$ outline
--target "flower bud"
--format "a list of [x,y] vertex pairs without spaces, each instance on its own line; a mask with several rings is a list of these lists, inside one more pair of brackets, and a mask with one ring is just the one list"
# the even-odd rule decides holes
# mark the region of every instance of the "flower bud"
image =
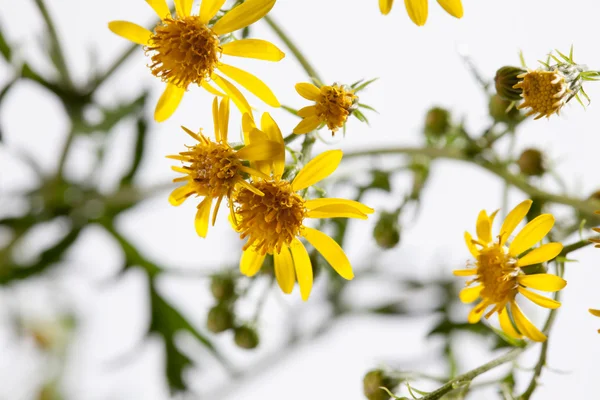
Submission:
[[382,212],[374,228],[373,235],[377,244],[384,249],[390,249],[396,246],[400,240],[400,227],[398,223],[398,216],[396,213]]
[[522,153],[517,161],[521,173],[527,176],[541,176],[546,172],[544,156],[539,150],[535,149],[526,149]]
[[229,329],[233,328],[234,322],[234,318],[233,314],[229,308],[225,306],[221,305],[217,305],[210,309],[207,318],[207,327],[210,331],[214,333],[218,333],[223,332]]
[[258,334],[256,330],[247,325],[242,325],[242,326],[235,328],[234,340],[236,345],[241,348],[246,349],[253,349],[257,347],[259,343],[259,338]]
[[525,70],[517,67],[505,66],[497,70],[495,77],[495,85],[497,94],[502,98],[509,101],[518,101],[522,99],[521,95],[522,89],[513,87],[521,80],[517,76],[526,72]]
[[512,123],[519,122],[523,119],[521,114],[517,108],[513,107],[507,111],[511,104],[511,102],[502,98],[498,95],[494,95],[490,97],[489,106],[489,113],[492,118],[497,122]]
[[391,391],[398,385],[399,381],[388,376],[380,369],[368,371],[363,378],[363,390],[364,394],[368,400],[390,400],[390,395],[380,388],[385,387]]
[[234,297],[235,293],[235,282],[231,276],[216,275],[212,277],[211,282],[210,288],[213,296],[218,302],[224,302],[229,300]]
[[428,110],[426,115],[425,122],[424,131],[427,136],[437,137],[441,137],[449,130],[450,126],[450,113],[446,109],[439,107],[434,107]]

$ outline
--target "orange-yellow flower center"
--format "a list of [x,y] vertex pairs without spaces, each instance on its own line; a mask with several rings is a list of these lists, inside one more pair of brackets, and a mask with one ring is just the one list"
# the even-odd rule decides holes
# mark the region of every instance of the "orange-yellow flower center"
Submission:
[[169,83],[185,88],[191,83],[200,84],[211,76],[218,63],[222,51],[218,36],[206,25],[201,22],[199,16],[190,16],[176,19],[166,18],[156,28],[149,45],[146,50],[151,58],[150,67],[154,75]]
[[235,197],[236,209],[237,228],[242,239],[248,237],[248,242],[244,245],[244,250],[252,246],[261,254],[280,252],[283,245],[288,245],[300,234],[306,211],[304,199],[293,191],[289,181],[260,181],[252,183],[264,196],[259,195],[243,187],[239,191]]
[[203,137],[204,141],[192,147],[189,147],[189,151],[179,153],[191,164],[185,167],[197,188],[198,195],[201,195],[214,197],[229,196],[235,186],[241,179],[239,175],[242,163],[236,155],[234,150],[228,145],[213,142]]
[[569,93],[568,85],[564,76],[560,71],[532,71],[518,76],[523,79],[513,87],[516,88],[521,88],[523,92],[522,95],[524,102],[518,107],[519,109],[527,107],[531,108],[528,115],[538,114],[537,118],[544,116],[549,116],[559,111],[561,107],[565,104]]
[[507,254],[504,248],[497,244],[493,244],[482,250],[477,258],[477,280],[483,285],[481,296],[484,300],[494,304],[503,305],[516,296],[518,284],[517,279],[520,270],[516,265],[517,260]]
[[336,85],[330,86],[321,86],[320,93],[316,100],[316,114],[321,120],[326,122],[329,129],[333,132],[335,132],[344,125],[358,97],[351,91],[346,91],[343,86]]

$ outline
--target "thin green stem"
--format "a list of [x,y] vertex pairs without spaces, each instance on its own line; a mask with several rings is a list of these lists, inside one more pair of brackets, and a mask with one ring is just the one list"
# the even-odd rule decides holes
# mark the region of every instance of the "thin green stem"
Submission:
[[56,175],[57,178],[60,178],[63,174],[65,163],[73,143],[75,136],[75,131],[73,128],[68,134],[59,158],[58,163]]
[[121,66],[134,52],[139,46],[138,44],[133,44],[126,49],[120,56],[116,58],[114,62],[100,75],[96,77],[89,89],[90,93],[93,92],[100,86]]

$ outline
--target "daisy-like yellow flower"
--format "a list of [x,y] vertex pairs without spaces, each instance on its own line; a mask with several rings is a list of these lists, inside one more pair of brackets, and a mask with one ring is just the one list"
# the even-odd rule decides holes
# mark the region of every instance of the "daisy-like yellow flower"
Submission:
[[[524,219],[532,204],[532,200],[526,200],[515,207],[507,216],[501,227],[500,233],[494,240],[491,230],[496,211],[489,216],[484,209],[479,214],[476,225],[477,239],[473,239],[469,233],[465,232],[466,245],[475,259],[475,268],[455,270],[454,276],[475,276],[467,283],[467,287],[460,292],[459,297],[465,303],[470,303],[480,298],[480,302],[473,308],[468,317],[469,323],[477,323],[489,307],[493,307],[484,316],[488,318],[497,312],[502,330],[508,335],[515,338],[527,337],[534,341],[546,341],[546,336],[529,321],[515,301],[518,293],[540,306],[552,309],[558,308],[560,303],[530,290],[531,289],[549,292],[555,292],[565,287],[567,281],[557,276],[545,273],[526,275],[520,268],[530,265],[546,262],[556,257],[562,250],[563,246],[559,243],[548,243],[532,249],[533,246],[544,238],[554,225],[554,217],[549,214],[543,214],[530,221],[514,238],[508,245],[508,239],[520,222]],[[509,314],[514,321],[514,326]]]
[[[298,193],[322,180],[334,172],[341,160],[343,153],[339,150],[332,150],[323,153],[308,162],[292,181],[281,179],[284,169],[284,160],[278,160],[261,167],[263,172],[272,172],[272,178],[254,180],[251,184],[254,188],[241,187],[234,193],[235,211],[233,223],[241,238],[247,240],[240,262],[241,273],[248,276],[253,276],[259,271],[267,254],[273,254],[276,279],[283,293],[290,294],[297,279],[299,285],[302,299],[307,300],[312,289],[313,276],[310,258],[300,238],[306,239],[343,278],[350,280],[354,277],[351,265],[343,250],[332,238],[316,229],[304,225],[306,218],[350,218],[367,219],[367,214],[371,214],[374,210],[358,202],[339,198],[323,198],[307,200]],[[258,196],[259,191],[265,195]]]
[[528,107],[530,108],[526,115],[528,116],[538,114],[534,119],[538,119],[544,117],[548,117],[553,114],[559,114],[560,110],[570,98],[571,90],[564,74],[558,68],[550,71],[540,70],[530,70],[523,74],[517,76],[521,81],[514,85],[513,88],[522,90],[521,96],[525,100],[516,108],[520,109]]
[[213,213],[212,224],[214,225],[219,207],[224,197],[228,197],[230,210],[233,214],[233,205],[231,201],[231,195],[236,187],[241,186],[261,197],[263,193],[254,186],[244,180],[244,173],[251,176],[268,177],[256,169],[244,165],[243,160],[254,161],[276,159],[284,156],[284,151],[283,137],[281,140],[256,137],[244,147],[236,151],[227,143],[229,116],[229,100],[226,96],[219,104],[216,96],[213,103],[213,117],[216,142],[203,135],[201,131],[197,134],[184,127],[184,131],[199,142],[192,146],[187,146],[187,150],[167,157],[183,162],[183,166],[172,166],[173,170],[185,175],[172,181],[177,182],[185,182],[185,184],[173,190],[169,198],[170,203],[175,206],[179,206],[192,195],[205,197],[199,204],[195,220],[195,226],[197,234],[202,237],[206,237],[213,200],[217,200]]
[[[418,26],[422,26],[426,23],[428,15],[428,0],[405,0],[405,6],[408,14],[412,21]],[[457,18],[462,18],[463,14],[463,9],[461,0],[437,0],[438,4],[449,14]],[[394,0],[379,0],[379,5],[381,13],[387,15],[391,10]]]
[[[600,309],[589,309],[589,312],[593,315],[597,317],[600,317]],[[598,329],[598,333],[600,333],[600,329]]]
[[311,83],[298,83],[295,87],[297,92],[306,99],[316,103],[298,110],[298,115],[304,119],[294,128],[293,133],[298,134],[304,134],[313,131],[323,124],[326,124],[333,134],[343,126],[351,112],[357,107],[358,102],[358,98],[353,91],[343,85],[334,84],[330,86],[324,85],[319,88]]
[[[198,15],[192,15],[193,0],[175,0],[176,15],[172,16],[165,0],[146,0],[161,20],[152,32],[134,23],[125,21],[113,21],[109,23],[109,30],[135,43],[142,45],[150,59],[149,67],[152,73],[166,83],[166,87],[156,106],[154,117],[158,122],[168,119],[176,109],[189,85],[194,84],[202,87],[212,94],[230,97],[242,113],[251,113],[249,104],[242,93],[228,80],[215,72],[217,71],[233,80],[266,103],[274,107],[279,107],[280,103],[268,86],[255,76],[243,70],[221,62],[222,55],[252,58],[270,61],[280,61],[285,54],[273,44],[267,41],[256,39],[233,40],[222,44],[223,36],[248,26],[264,17],[274,5],[276,0],[248,0],[237,6],[215,21],[215,17],[226,0],[202,0]],[[209,81],[215,83],[223,92],[212,86]]]

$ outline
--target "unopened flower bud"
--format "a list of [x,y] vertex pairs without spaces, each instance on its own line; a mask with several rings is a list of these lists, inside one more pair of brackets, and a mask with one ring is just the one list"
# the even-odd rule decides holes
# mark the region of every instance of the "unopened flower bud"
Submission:
[[252,328],[247,325],[243,325],[235,329],[234,340],[237,346],[241,348],[248,349],[253,349],[257,347],[259,343],[259,338],[258,334],[255,329]]
[[426,114],[424,131],[427,136],[437,137],[441,137],[449,130],[450,126],[450,113],[446,109],[439,107],[432,107]]
[[212,277],[210,286],[213,297],[219,302],[224,302],[231,299],[235,293],[235,282],[231,276],[216,275]]
[[398,223],[398,216],[396,213],[382,212],[374,228],[373,235],[377,244],[384,249],[390,249],[396,246],[400,240],[400,227]]
[[511,107],[509,111],[508,109],[511,105],[511,101],[506,100],[498,95],[494,95],[490,97],[489,106],[489,113],[492,118],[497,122],[511,123],[518,122],[522,119],[522,115],[516,107]]
[[389,400],[390,398],[389,394],[380,387],[385,387],[391,391],[398,385],[398,381],[386,375],[384,371],[377,369],[368,372],[363,379],[363,388],[364,394],[368,400]]
[[209,312],[207,318],[207,327],[211,332],[215,333],[219,333],[227,330],[233,328],[234,322],[234,318],[233,314],[229,308],[225,306],[221,305],[215,305]]
[[521,173],[527,176],[541,176],[546,172],[544,156],[539,150],[535,149],[526,149],[522,153],[517,161]]
[[505,66],[497,70],[495,77],[495,85],[497,94],[502,98],[509,101],[518,101],[522,99],[521,95],[522,89],[513,87],[521,80],[517,76],[526,72],[526,70],[517,67]]

